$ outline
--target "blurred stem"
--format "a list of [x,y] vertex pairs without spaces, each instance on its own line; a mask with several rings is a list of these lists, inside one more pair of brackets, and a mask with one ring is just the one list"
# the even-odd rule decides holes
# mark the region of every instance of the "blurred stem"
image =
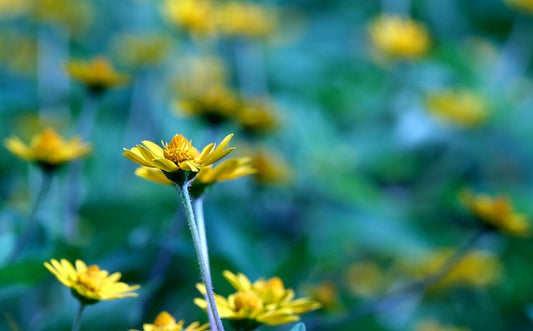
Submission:
[[209,262],[207,251],[204,251],[199,229],[197,225],[193,208],[188,188],[191,182],[186,180],[183,186],[176,185],[177,190],[184,205],[186,214],[190,229],[197,257],[200,267],[201,277],[206,289],[206,296],[207,310],[210,321],[211,329],[214,331],[223,331],[224,328],[217,310],[212,284],[210,272],[208,266]]
[[73,323],[72,330],[73,331],[77,331],[80,329],[82,316],[85,306],[86,305],[80,302],[80,306],[79,307],[75,318]]
[[24,232],[19,238],[14,249],[11,254],[7,259],[7,263],[10,264],[14,263],[19,255],[23,250],[26,245],[30,239],[34,231],[37,224],[37,214],[47,195],[50,190],[52,180],[53,176],[53,172],[42,169],[42,180],[40,188],[29,217],[28,223]]
[[[79,226],[78,221],[78,213],[80,204],[81,175],[84,162],[81,160],[70,162],[67,177],[67,181],[63,229],[65,239],[73,238],[77,235]],[[90,93],[88,93],[81,113],[78,120],[77,127],[77,131],[82,140],[88,141],[94,126],[96,116],[98,100],[98,97]]]

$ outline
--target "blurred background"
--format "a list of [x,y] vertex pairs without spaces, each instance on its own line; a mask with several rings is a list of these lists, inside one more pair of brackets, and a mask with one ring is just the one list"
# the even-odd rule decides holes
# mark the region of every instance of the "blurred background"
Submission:
[[[522,214],[532,214],[533,106],[532,58],[533,2],[528,0],[449,1],[367,0],[206,1],[178,0],[0,0],[0,138],[16,136],[27,142],[45,127],[53,127],[67,138],[80,134],[94,149],[88,158],[60,168],[37,218],[40,226],[15,264],[5,262],[25,226],[42,179],[39,169],[4,150],[0,155],[0,262],[0,330],[69,330],[76,308],[75,299],[42,265],[51,258],[81,259],[110,271],[122,271],[124,282],[141,285],[139,297],[100,303],[86,310],[81,330],[124,330],[141,327],[164,309],[187,323],[207,320],[204,312],[193,304],[200,275],[183,210],[174,188],[135,177],[135,165],[122,156],[123,148],[131,148],[143,140],[168,141],[179,132],[201,147],[234,132],[235,155],[251,157],[257,174],[213,186],[205,200],[205,214],[215,292],[228,296],[232,291],[221,271],[244,272],[250,279],[278,276],[300,296],[311,296],[322,303],[323,309],[301,316],[308,330],[533,330],[532,240],[491,233],[482,237],[461,264],[460,276],[437,283],[426,291],[412,291],[368,313],[368,303],[392,290],[437,270],[444,253],[459,248],[479,226],[457,198],[463,189],[508,197]],[[69,70],[71,62],[96,59],[111,65],[125,80],[98,88]],[[259,330],[291,330],[289,324]],[[88,68],[96,76],[105,74],[107,69]]]

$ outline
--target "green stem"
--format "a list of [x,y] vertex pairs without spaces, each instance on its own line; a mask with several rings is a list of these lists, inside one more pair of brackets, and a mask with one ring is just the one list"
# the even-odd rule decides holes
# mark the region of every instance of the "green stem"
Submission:
[[201,277],[206,289],[206,294],[205,294],[207,305],[207,310],[210,321],[211,329],[214,331],[225,331],[217,310],[213,291],[211,278],[208,266],[208,258],[207,251],[204,251],[202,247],[202,242],[196,221],[188,188],[191,182],[186,180],[182,187],[176,185],[177,190],[184,205],[186,214],[190,229],[197,257],[200,267]]
[[7,264],[11,264],[14,263],[30,239],[34,231],[37,224],[37,214],[48,193],[50,189],[53,176],[53,171],[42,170],[42,180],[40,188],[33,207],[29,217],[28,223],[24,232],[19,238],[16,244],[14,249],[10,255],[7,260]]
[[[207,257],[208,255],[208,249],[206,237],[205,224],[204,214],[203,207],[203,195],[194,200],[193,204],[194,214],[196,218],[197,226],[202,250]],[[206,267],[209,271],[209,263],[206,263]]]
[[72,331],[79,331],[81,324],[81,323],[82,316],[85,306],[86,305],[80,302],[80,305],[77,312],[74,322],[73,321]]

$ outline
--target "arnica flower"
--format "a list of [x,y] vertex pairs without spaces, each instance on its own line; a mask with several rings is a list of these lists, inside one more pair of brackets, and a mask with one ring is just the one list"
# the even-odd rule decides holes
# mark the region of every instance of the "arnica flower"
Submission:
[[[273,325],[279,325],[297,321],[300,319],[300,314],[321,308],[321,304],[309,298],[304,298],[294,299],[294,291],[290,289],[286,289],[281,279],[277,277],[273,277],[269,279],[259,279],[253,283],[244,275],[240,273],[236,275],[227,270],[222,274],[230,284],[235,288],[236,292],[225,298],[219,295],[215,295],[215,299],[221,318],[227,318],[231,320],[236,329],[252,330],[262,324]],[[205,300],[198,298],[194,300],[195,304],[206,310],[206,304]],[[205,287],[201,284],[197,284],[198,290],[205,295]]]
[[[185,322],[182,320],[176,322],[175,318],[167,312],[163,311],[155,319],[153,324],[145,323],[143,326],[143,331],[209,331],[209,324],[204,324],[202,325],[198,322],[194,322],[186,328],[182,328]],[[129,330],[132,331],[139,331],[137,330]]]
[[453,326],[449,325],[443,325],[438,322],[434,320],[429,319],[420,322],[416,325],[415,330],[416,331],[470,331],[470,329],[469,328]]
[[165,0],[162,7],[162,12],[171,23],[186,30],[196,36],[206,36],[214,34],[216,32],[216,28],[214,19],[215,11],[215,5],[209,0]]
[[384,15],[377,18],[370,26],[370,36],[373,43],[376,48],[385,55],[394,58],[416,59],[422,57],[427,53],[430,46],[430,37],[426,27],[422,24],[409,19],[397,16]]
[[[481,287],[494,284],[500,279],[501,271],[501,265],[498,257],[487,251],[475,250],[468,253],[441,279],[432,287],[435,289],[442,289],[457,286]],[[442,249],[432,254],[422,263],[418,266],[412,269],[414,275],[421,277],[426,277],[434,275],[438,273],[453,253],[453,249]]]
[[464,206],[475,216],[484,223],[486,227],[492,230],[498,230],[511,235],[518,236],[531,236],[531,229],[528,221],[526,215],[517,213],[514,209],[508,198],[503,196],[493,197],[483,194],[474,195],[470,190],[463,190],[460,194],[460,199]]
[[222,85],[216,85],[200,90],[181,90],[181,100],[177,104],[177,108],[182,115],[200,117],[212,125],[216,125],[229,120],[236,118],[240,109],[239,99],[235,92]]
[[100,93],[110,88],[120,86],[126,84],[129,80],[128,76],[117,72],[108,60],[102,57],[97,57],[88,62],[73,60],[67,64],[67,70],[72,79],[76,80],[85,85],[92,93]]
[[64,140],[54,129],[48,128],[32,138],[28,146],[17,137],[12,137],[5,140],[5,145],[8,150],[17,156],[25,160],[37,163],[41,167],[46,170],[52,170],[69,161],[80,158],[88,154],[91,149],[89,145],[82,143],[80,137],[75,137],[68,141]]
[[202,168],[210,165],[218,161],[231,152],[235,148],[227,148],[233,134],[227,135],[220,143],[218,147],[213,143],[204,147],[200,153],[183,135],[177,133],[169,143],[162,142],[162,147],[150,141],[142,141],[143,145],[138,145],[130,149],[125,149],[124,156],[134,162],[140,165],[161,170],[170,181],[181,185],[186,180],[185,176],[189,176],[192,172],[195,175]]
[[52,259],[49,263],[45,261],[44,265],[60,282],[71,289],[73,295],[84,304],[93,304],[101,300],[110,300],[138,296],[133,291],[141,287],[138,285],[130,286],[127,284],[119,281],[122,275],[118,272],[109,275],[108,271],[102,270],[96,265],[87,266],[82,260],[76,260],[75,267],[64,258],[59,261]]
[[518,10],[526,11],[528,13],[533,15],[533,1],[531,0],[505,0],[506,3],[510,6]]
[[231,36],[254,37],[263,37],[273,32],[276,25],[275,17],[272,11],[257,4],[238,2],[229,2],[218,7],[216,12],[217,24],[221,32]]
[[438,118],[444,121],[465,127],[473,127],[483,123],[486,119],[488,114],[487,105],[482,97],[474,93],[467,90],[455,89],[450,89],[436,92],[429,94],[426,99],[426,103],[428,110]]

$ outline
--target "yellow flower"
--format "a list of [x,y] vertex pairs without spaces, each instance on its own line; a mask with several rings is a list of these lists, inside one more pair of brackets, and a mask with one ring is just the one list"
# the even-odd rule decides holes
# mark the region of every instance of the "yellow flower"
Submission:
[[246,132],[253,133],[259,133],[271,131],[277,124],[277,119],[274,113],[273,108],[266,100],[253,100],[244,102],[242,109],[239,113],[238,119],[241,126]]
[[313,299],[319,302],[324,309],[333,309],[339,306],[339,295],[338,291],[337,286],[334,282],[330,281],[324,281],[316,286],[310,287],[307,291]]
[[513,7],[518,10],[523,10],[529,13],[529,14],[533,14],[533,1],[531,0],[505,0],[505,1],[509,6]]
[[168,185],[173,185],[174,183],[168,179],[165,175],[163,171],[157,168],[154,168],[143,166],[138,168],[135,171],[135,175],[142,178],[156,183]]
[[258,151],[252,158],[252,165],[257,171],[254,175],[255,180],[264,184],[285,184],[290,180],[291,174],[291,170],[284,160],[279,156],[268,151]]
[[71,77],[88,87],[92,91],[98,93],[106,90],[110,88],[126,84],[129,80],[128,76],[122,74],[117,72],[110,63],[109,61],[101,57],[97,57],[88,62],[75,60],[71,61],[67,64],[67,69]]
[[[201,326],[199,322],[195,322],[183,329],[184,321],[180,320],[177,324],[175,318],[167,312],[163,311],[155,319],[153,324],[145,323],[143,326],[143,331],[209,331],[209,324],[202,324]],[[139,331],[137,330],[129,330],[132,331]]]
[[70,141],[66,141],[51,128],[47,128],[41,133],[33,137],[28,146],[17,137],[12,137],[5,140],[5,145],[8,150],[17,156],[25,160],[35,162],[45,169],[53,169],[67,162],[84,156],[90,152],[91,148],[87,144],[82,143],[80,137],[73,137]]
[[478,125],[486,120],[488,113],[487,106],[483,99],[478,95],[466,90],[450,89],[432,93],[427,96],[426,103],[428,110],[438,118],[451,123],[466,127],[470,127]]
[[110,300],[138,296],[133,291],[139,288],[139,285],[130,286],[125,283],[119,281],[121,274],[118,272],[109,275],[108,271],[102,270],[96,265],[87,266],[82,260],[76,260],[75,267],[65,259],[59,261],[52,259],[49,263],[45,261],[44,265],[59,281],[72,290],[73,295],[83,303],[88,304],[96,303],[101,300]]
[[[489,252],[480,250],[475,250],[466,254],[457,265],[450,270],[444,277],[435,284],[435,288],[439,289],[456,286],[468,286],[477,287],[490,285],[495,283],[499,280],[501,272],[501,265],[497,257],[493,254]],[[413,269],[413,273],[420,277],[425,277],[433,275],[439,272],[446,262],[453,255],[453,250],[449,249],[442,249],[432,254],[428,259],[418,266]]]
[[467,328],[452,326],[448,326],[450,325],[444,326],[442,325],[436,321],[432,320],[425,320],[419,323],[418,323],[415,329],[415,331],[468,331],[471,329]]
[[257,37],[266,36],[274,30],[275,26],[275,18],[272,12],[261,6],[256,4],[236,2],[228,2],[230,3],[220,5],[216,12],[218,26],[223,33],[234,36]]
[[531,229],[527,218],[524,214],[520,214],[513,210],[513,207],[508,198],[500,196],[498,197],[491,197],[484,194],[474,195],[470,190],[465,190],[460,193],[460,199],[464,206],[474,215],[482,221],[489,227],[512,235],[521,236],[527,236],[531,235]]
[[214,6],[210,0],[165,0],[163,4],[162,11],[170,22],[178,26],[183,28],[196,35],[209,35],[215,33],[215,25],[214,16],[215,10]]
[[59,0],[33,0],[33,14],[36,19],[40,21],[50,22],[67,27],[71,33],[78,35],[86,31],[90,25],[93,15],[91,2],[80,0],[71,0],[67,1]]
[[241,158],[234,158],[226,160],[219,164],[213,167],[209,166],[201,169],[198,175],[196,176],[195,181],[198,181],[204,184],[211,184],[217,182],[230,180],[234,179],[251,174],[255,173],[256,171],[252,166],[250,162],[252,160],[249,158],[243,157]]
[[214,125],[230,119],[236,118],[240,109],[239,100],[235,92],[222,85],[214,85],[201,90],[182,90],[182,98],[177,104],[179,112],[186,116],[197,116],[201,117],[208,122]]
[[0,17],[12,17],[24,14],[30,9],[32,4],[30,0],[0,0]]
[[378,17],[370,26],[370,37],[375,47],[384,54],[393,58],[400,58],[415,59],[424,56],[427,52],[430,46],[430,38],[426,27],[422,24],[409,19],[396,16],[391,16],[387,15]]
[[212,143],[203,148],[201,154],[182,134],[176,134],[169,143],[162,143],[162,147],[150,141],[142,141],[143,145],[138,145],[130,149],[125,149],[124,156],[137,164],[147,167],[159,169],[171,180],[175,183],[181,184],[184,181],[183,176],[184,172],[190,172],[197,173],[202,168],[210,165],[218,161],[231,152],[235,148],[227,148],[233,134],[227,135],[220,143],[218,147]]
[[[273,277],[269,279],[260,279],[252,283],[246,276],[241,273],[236,275],[227,270],[222,274],[230,284],[235,288],[236,292],[228,296],[227,299],[219,295],[215,295],[215,299],[221,318],[227,318],[232,320],[235,325],[243,327],[244,324],[249,328],[262,324],[273,325],[278,325],[297,321],[300,319],[299,314],[318,309],[322,306],[317,302],[308,298],[294,299],[294,291],[290,289],[286,289],[281,279],[277,277]],[[194,300],[195,304],[204,309],[207,307],[205,300],[198,298]],[[198,290],[205,295],[205,286],[202,284],[197,284]]]

